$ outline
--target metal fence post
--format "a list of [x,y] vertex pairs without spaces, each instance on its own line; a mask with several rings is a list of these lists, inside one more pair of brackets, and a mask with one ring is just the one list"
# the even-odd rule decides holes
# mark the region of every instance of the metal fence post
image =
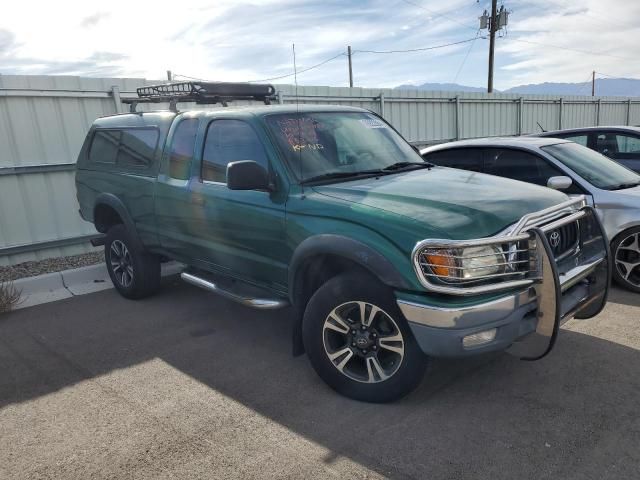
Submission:
[[278,90],[276,93],[276,97],[278,105],[279,104],[283,104],[284,102],[282,92]]
[[381,92],[379,98],[379,104],[380,112],[380,116],[384,118],[385,116],[385,103],[384,94],[385,93]]
[[518,113],[518,135],[522,135],[523,133],[523,114],[524,100],[521,96],[518,101],[519,102]]
[[629,98],[627,102],[627,108],[626,125],[631,125],[631,98]]
[[599,98],[597,102],[596,109],[596,126],[599,126],[600,124],[600,115],[601,103],[601,99]]
[[562,129],[563,109],[563,99],[562,96],[559,100],[559,105],[558,124],[558,129],[560,130]]
[[459,140],[461,137],[460,108],[460,101],[459,96],[455,96],[455,124],[456,136],[456,140]]
[[121,113],[124,111],[122,102],[121,101],[120,91],[119,87],[115,85],[111,87],[111,95],[114,101],[115,107],[115,113]]

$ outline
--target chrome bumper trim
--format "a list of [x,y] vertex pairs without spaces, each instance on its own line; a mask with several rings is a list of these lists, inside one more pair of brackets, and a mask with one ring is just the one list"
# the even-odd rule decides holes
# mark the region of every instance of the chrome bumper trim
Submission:
[[[435,328],[458,328],[466,316],[471,316],[476,324],[481,324],[505,318],[516,309],[537,300],[535,295],[530,293],[532,289],[528,288],[523,290],[492,301],[461,308],[449,308],[439,307],[401,300],[396,300],[400,310],[408,321]],[[576,267],[559,276],[562,292],[566,291],[594,272],[597,266],[606,259],[600,258],[587,264]]]
[[448,308],[432,306],[397,299],[397,304],[405,317],[408,321],[431,327],[442,328],[457,328],[467,315],[472,317],[475,323],[479,324],[501,319],[511,314],[514,310],[535,300],[535,296],[529,296],[530,289],[526,289],[515,294],[511,294],[502,298],[484,303],[462,308]]

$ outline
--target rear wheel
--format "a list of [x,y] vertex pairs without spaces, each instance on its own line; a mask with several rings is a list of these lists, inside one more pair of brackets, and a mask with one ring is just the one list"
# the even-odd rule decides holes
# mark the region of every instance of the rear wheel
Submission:
[[636,227],[627,230],[618,235],[613,241],[611,250],[614,257],[614,264],[613,279],[621,286],[629,290],[636,292],[640,292],[640,227]]
[[109,229],[105,243],[105,259],[108,272],[115,287],[122,296],[131,299],[140,299],[151,295],[157,291],[160,285],[161,276],[160,269],[160,260],[157,256],[136,248],[125,226],[119,223]]
[[306,351],[315,370],[324,381],[341,394],[359,400],[371,402],[388,402],[402,397],[414,389],[423,377],[426,366],[426,358],[418,346],[389,289],[367,275],[349,273],[335,277],[318,289],[309,302],[305,311],[303,322],[303,338]]

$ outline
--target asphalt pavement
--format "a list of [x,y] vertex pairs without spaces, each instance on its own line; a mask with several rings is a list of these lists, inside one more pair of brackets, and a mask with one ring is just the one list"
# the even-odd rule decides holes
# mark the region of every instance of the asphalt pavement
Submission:
[[73,479],[104,478],[245,478],[540,479],[634,479],[640,476],[640,295],[614,290],[606,310],[595,319],[567,322],[551,355],[539,362],[523,362],[502,353],[458,361],[434,361],[420,388],[402,401],[385,405],[366,404],[343,398],[326,387],[312,370],[305,356],[292,358],[287,311],[256,312],[169,277],[158,295],[141,301],[129,301],[108,290],[0,315],[0,479],[54,478]]

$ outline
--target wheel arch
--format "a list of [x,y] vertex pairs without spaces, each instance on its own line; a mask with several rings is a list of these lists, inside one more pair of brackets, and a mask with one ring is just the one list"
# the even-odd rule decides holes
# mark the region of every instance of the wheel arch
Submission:
[[97,230],[101,233],[106,233],[110,227],[116,224],[123,224],[127,229],[136,247],[141,247],[142,245],[132,218],[122,201],[116,195],[109,193],[103,193],[97,196],[94,206],[93,213],[94,224]]
[[290,301],[293,306],[293,349],[294,355],[302,354],[305,350],[302,344],[301,329],[302,319],[306,305],[313,294],[320,286],[331,278],[346,271],[357,270],[372,276],[387,286],[403,289],[411,289],[410,285],[397,269],[387,258],[371,247],[361,242],[344,236],[329,234],[322,234],[305,239],[294,252],[289,269],[288,280]]

